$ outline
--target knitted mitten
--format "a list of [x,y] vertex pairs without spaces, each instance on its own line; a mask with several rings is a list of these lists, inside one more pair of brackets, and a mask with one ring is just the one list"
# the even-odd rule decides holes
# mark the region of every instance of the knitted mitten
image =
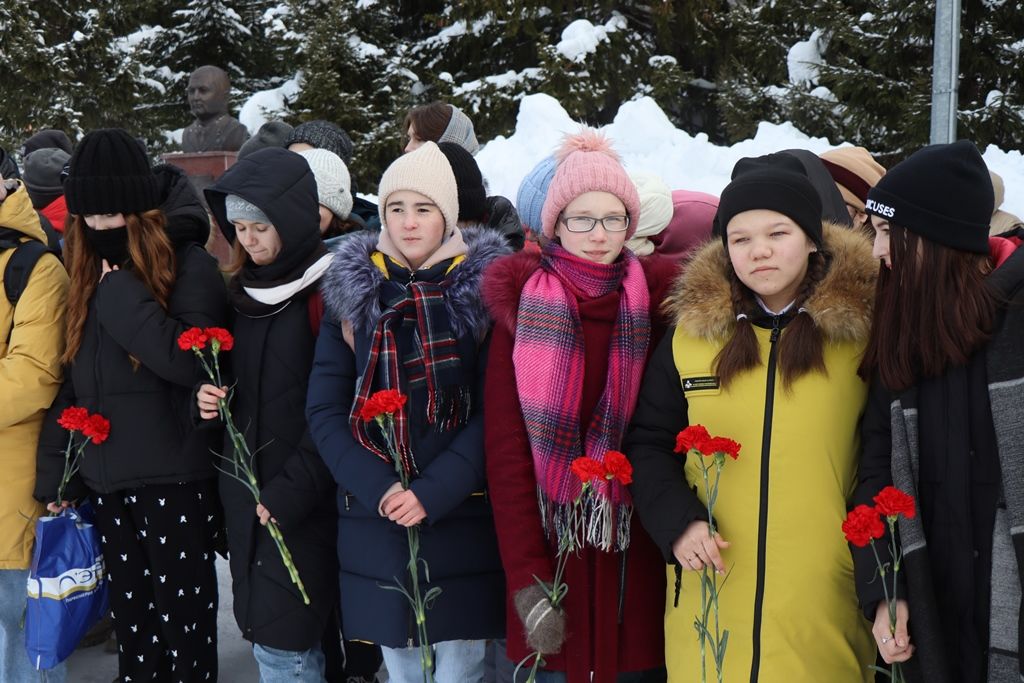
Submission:
[[557,653],[561,648],[565,639],[566,619],[565,614],[561,609],[552,606],[547,594],[539,585],[533,584],[517,591],[514,597],[514,605],[526,632],[526,639],[528,646],[543,654]]

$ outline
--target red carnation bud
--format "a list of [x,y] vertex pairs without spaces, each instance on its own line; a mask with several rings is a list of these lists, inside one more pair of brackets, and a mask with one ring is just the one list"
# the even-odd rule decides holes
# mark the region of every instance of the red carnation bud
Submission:
[[88,418],[88,410],[83,407],[72,406],[63,410],[57,424],[70,431],[81,431],[85,425]]
[[879,513],[875,508],[861,504],[850,511],[842,525],[842,529],[848,541],[856,547],[864,547],[873,539],[877,539],[883,536],[885,528]]
[[201,349],[205,348],[208,338],[207,334],[199,327],[193,327],[183,332],[178,338],[177,342],[180,348],[184,351],[188,351],[196,349]]

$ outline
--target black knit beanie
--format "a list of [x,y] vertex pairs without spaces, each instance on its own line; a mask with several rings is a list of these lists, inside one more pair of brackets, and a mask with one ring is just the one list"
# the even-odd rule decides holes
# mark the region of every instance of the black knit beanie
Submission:
[[55,148],[60,149],[70,155],[73,150],[73,145],[65,132],[57,129],[44,129],[29,137],[23,144],[20,152],[23,160],[34,151],[45,148]]
[[745,211],[760,209],[776,211],[792,219],[818,247],[822,248],[822,200],[808,178],[799,160],[787,154],[778,153],[759,157],[741,159],[734,168],[732,182],[722,191],[714,223],[714,230],[720,233],[723,244],[727,245],[726,227],[733,217]]
[[287,148],[294,143],[303,143],[308,144],[315,148],[325,149],[334,153],[340,157],[347,167],[351,166],[354,149],[353,143],[346,131],[335,124],[324,120],[315,120],[299,124],[288,135],[283,146]]
[[989,254],[988,238],[989,226],[994,207],[994,191],[988,170],[977,147],[970,141],[963,140],[954,143],[933,145],[922,148],[889,170],[869,193],[865,206],[866,213],[877,216],[939,244],[964,251]]
[[453,171],[456,181],[458,190],[459,210],[458,220],[481,221],[485,218],[487,212],[486,193],[481,172],[477,163],[472,155],[457,143],[443,142],[437,145],[447,159]]
[[123,129],[100,129],[89,133],[78,143],[71,157],[69,173],[63,185],[68,212],[80,215],[95,214],[139,213],[158,208],[160,201],[158,183],[138,142]]

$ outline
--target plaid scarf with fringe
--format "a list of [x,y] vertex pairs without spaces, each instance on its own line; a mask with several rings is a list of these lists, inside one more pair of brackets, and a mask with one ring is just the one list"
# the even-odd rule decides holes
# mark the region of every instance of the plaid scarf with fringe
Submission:
[[[393,461],[385,446],[386,442],[375,422],[366,423],[358,416],[372,392],[384,389],[397,389],[411,398],[414,391],[424,388],[427,393],[426,420],[439,431],[447,431],[465,424],[471,411],[470,389],[462,383],[461,361],[445,303],[446,290],[449,282],[445,274],[452,262],[447,261],[429,270],[445,278],[437,282],[414,280],[384,301],[384,309],[374,329],[366,367],[358,381],[355,399],[349,417],[350,426],[359,443],[389,463]],[[411,476],[419,471],[410,448],[408,416],[411,405],[407,404],[395,417],[394,427],[403,469]],[[408,349],[398,347],[402,329],[413,340]]]
[[[604,265],[574,256],[554,242],[545,247],[539,267],[527,280],[520,298],[513,354],[518,392],[531,449],[545,534],[554,542],[569,528],[577,539],[602,550],[625,550],[629,544],[629,529],[632,504],[628,489],[617,482],[598,482],[582,515],[573,515],[572,502],[580,494],[581,484],[569,469],[573,460],[585,455],[602,462],[607,451],[618,449],[636,403],[650,339],[649,292],[643,269],[636,256],[625,248],[616,263]],[[618,289],[621,293],[617,317],[609,348],[609,359],[605,386],[585,433],[580,435],[580,408],[585,373],[584,338],[577,300],[602,297]]]

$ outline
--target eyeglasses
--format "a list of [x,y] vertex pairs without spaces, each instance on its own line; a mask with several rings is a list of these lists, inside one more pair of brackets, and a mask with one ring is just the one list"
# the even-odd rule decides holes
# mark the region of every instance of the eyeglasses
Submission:
[[562,216],[562,222],[570,232],[579,233],[584,233],[593,230],[599,222],[605,230],[609,232],[622,232],[627,230],[629,226],[629,217],[624,215],[614,215],[601,218],[596,218],[585,216]]

